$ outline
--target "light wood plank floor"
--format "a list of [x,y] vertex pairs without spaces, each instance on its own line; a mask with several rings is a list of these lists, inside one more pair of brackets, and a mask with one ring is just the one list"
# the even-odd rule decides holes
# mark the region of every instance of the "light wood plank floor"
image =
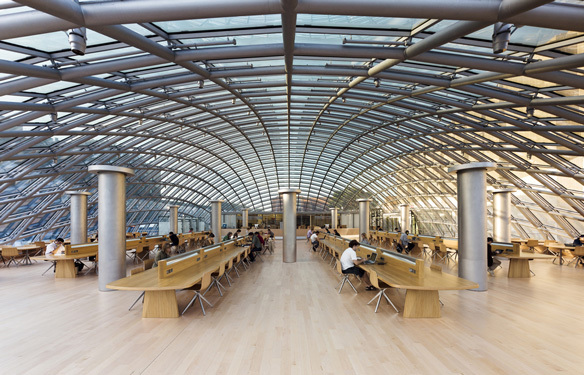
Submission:
[[[534,261],[532,268],[538,276],[528,279],[506,279],[507,261],[489,281],[489,292],[456,291],[440,293],[443,306],[441,319],[404,319],[383,302],[377,315],[366,303],[374,294],[359,286],[357,296],[347,287],[339,296],[334,288],[338,280],[334,272],[314,254],[308,252],[306,241],[298,241],[298,262],[293,264],[282,264],[281,241],[277,241],[276,255],[264,256],[265,264],[258,261],[220,298],[215,290],[207,295],[215,307],[208,309],[206,318],[196,306],[179,319],[141,319],[141,306],[127,310],[139,293],[118,291],[104,293],[97,290],[97,276],[86,276],[71,280],[55,280],[52,274],[41,277],[45,264],[0,269],[0,332],[1,374],[402,374],[580,374],[584,372],[583,346],[584,274],[582,267],[560,267],[547,261]],[[403,307],[404,291],[394,290],[388,293],[399,309]],[[180,305],[184,306],[192,294],[179,292]]]

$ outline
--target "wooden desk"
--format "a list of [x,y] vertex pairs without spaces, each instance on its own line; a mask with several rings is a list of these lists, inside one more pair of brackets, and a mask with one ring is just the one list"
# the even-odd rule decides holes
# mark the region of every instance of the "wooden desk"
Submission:
[[23,256],[22,263],[26,265],[27,264],[32,264],[31,258],[29,253],[33,251],[37,251],[43,248],[39,245],[31,244],[28,245],[19,246],[18,245],[17,250],[22,252]]
[[78,259],[97,255],[97,249],[96,251],[79,254],[71,255],[63,254],[65,255],[51,255],[35,256],[30,259],[38,260],[51,261],[56,262],[55,269],[55,278],[75,278],[77,273],[75,265],[75,260]]
[[474,289],[480,286],[475,283],[440,271],[436,271],[427,267],[422,278],[417,278],[414,274],[401,272],[391,266],[390,265],[360,265],[360,267],[368,272],[373,269],[377,274],[379,279],[392,287],[406,289],[406,294],[403,314],[404,318],[416,318],[441,317],[439,294],[439,290],[455,290]]
[[[475,289],[480,285],[468,280],[425,267],[423,259],[417,259],[380,249],[364,250],[366,247],[360,247],[357,251],[358,256],[366,258],[373,250],[377,252],[378,261],[383,257],[386,264],[382,265],[375,264],[371,265],[358,265],[367,272],[374,270],[377,274],[379,279],[392,287],[406,289],[406,296],[403,314],[404,318],[440,317],[441,313],[440,309],[439,290],[452,290]],[[340,256],[349,243],[344,240],[327,236],[321,242],[326,246],[331,247],[334,252]]]
[[98,252],[98,243],[90,243],[70,245],[65,245],[65,254],[47,255],[33,257],[30,259],[38,260],[51,261],[55,262],[55,278],[75,278],[77,274],[75,264],[75,260],[92,256],[96,256]]
[[556,252],[558,253],[559,263],[561,265],[563,265],[564,260],[563,259],[563,251],[566,250],[572,251],[576,248],[573,246],[566,246],[562,244],[548,244],[547,247],[549,252],[553,253]]
[[508,273],[508,278],[526,278],[530,277],[531,271],[529,265],[529,260],[534,259],[554,259],[555,257],[551,255],[547,255],[538,253],[525,253],[520,251],[519,253],[503,253],[496,256],[508,258],[510,261]]
[[[232,246],[234,247],[204,260],[204,249],[182,254],[165,260],[167,265],[171,262],[175,262],[176,266],[171,266],[167,272],[158,267],[109,283],[106,288],[121,290],[145,291],[142,318],[179,318],[178,303],[176,297],[176,290],[186,289],[200,282],[204,274],[218,270],[221,264],[227,262],[231,259],[246,251],[247,247]],[[182,261],[186,262],[190,260],[196,263],[184,269],[178,264]],[[169,277],[163,277],[169,271],[173,274]],[[203,258],[198,260],[194,258]]]

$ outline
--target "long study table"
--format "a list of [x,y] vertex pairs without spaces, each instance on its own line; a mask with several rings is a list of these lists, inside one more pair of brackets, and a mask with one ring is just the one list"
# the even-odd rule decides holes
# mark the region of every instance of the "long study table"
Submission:
[[[246,251],[247,247],[233,246],[233,248],[225,250],[218,254],[202,260],[182,270],[177,271],[170,277],[162,277],[159,268],[154,268],[107,284],[107,288],[121,290],[145,291],[142,318],[179,318],[179,312],[176,291],[188,288],[200,282],[204,274],[218,270],[222,264]],[[187,253],[182,254],[169,262],[188,261],[190,257],[197,258],[204,257],[204,248]],[[167,267],[172,267],[171,263],[167,262]],[[174,268],[168,268],[172,273]]]

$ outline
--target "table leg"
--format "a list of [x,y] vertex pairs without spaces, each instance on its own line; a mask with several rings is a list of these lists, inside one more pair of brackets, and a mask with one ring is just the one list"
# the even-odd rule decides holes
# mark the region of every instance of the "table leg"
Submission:
[[526,278],[530,277],[529,259],[521,259],[511,258],[510,261],[508,274],[508,278]]
[[406,294],[405,303],[403,313],[403,318],[439,318],[441,315],[440,309],[439,294],[437,290],[421,290],[407,289]]
[[76,272],[75,261],[71,259],[72,260],[62,260],[56,261],[56,265],[55,276],[57,278],[75,278],[76,276]]
[[23,258],[22,262],[24,265],[28,265],[32,264],[32,262],[29,255],[28,251],[25,251],[23,254]]
[[179,316],[178,305],[175,290],[164,290],[162,291],[145,291],[143,310],[142,317],[145,318],[178,318]]

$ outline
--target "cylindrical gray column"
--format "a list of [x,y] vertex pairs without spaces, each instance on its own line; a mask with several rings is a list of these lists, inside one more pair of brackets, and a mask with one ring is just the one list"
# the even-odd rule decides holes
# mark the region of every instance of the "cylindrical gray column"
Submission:
[[486,172],[496,168],[496,164],[489,162],[477,162],[450,167],[448,173],[457,173],[458,219],[458,228],[459,276],[479,284],[477,291],[487,291],[487,218],[486,195]]
[[297,195],[301,191],[297,189],[286,189],[278,191],[281,196],[282,194],[283,208],[283,262],[288,263],[292,263],[296,262],[296,252],[297,248],[296,245],[297,201]]
[[106,165],[93,165],[88,168],[89,172],[98,173],[98,221],[99,239],[98,243],[99,263],[99,274],[98,283],[100,291],[110,291],[106,288],[107,284],[126,276],[125,254],[126,228],[126,184],[125,177],[133,175],[134,171],[129,168]]
[[497,189],[492,191],[493,195],[493,238],[494,242],[500,242],[511,243],[511,225],[510,221],[511,211],[511,193],[515,191],[514,189]]
[[215,243],[216,244],[221,242],[221,205],[225,200],[213,200],[209,203],[211,203],[212,207],[211,214],[211,230],[214,235]]
[[178,205],[170,205],[169,208],[169,214],[170,212],[169,221],[169,231],[170,231],[176,234],[180,233],[178,225]]
[[78,244],[87,243],[87,197],[92,193],[79,191],[67,191],[64,193],[70,195],[70,236],[71,244]]
[[411,224],[410,205],[408,204],[401,204],[399,205],[400,211],[400,223],[402,232],[405,232],[406,230],[410,231],[411,229]]
[[369,234],[370,211],[369,206],[372,199],[358,199],[357,202],[359,202],[359,239],[361,238],[361,234],[365,232],[368,236]]
[[242,228],[246,229],[249,226],[248,221],[249,208],[243,208],[242,211]]
[[337,224],[338,214],[338,209],[336,208],[331,208],[331,229],[337,229],[338,223]]

